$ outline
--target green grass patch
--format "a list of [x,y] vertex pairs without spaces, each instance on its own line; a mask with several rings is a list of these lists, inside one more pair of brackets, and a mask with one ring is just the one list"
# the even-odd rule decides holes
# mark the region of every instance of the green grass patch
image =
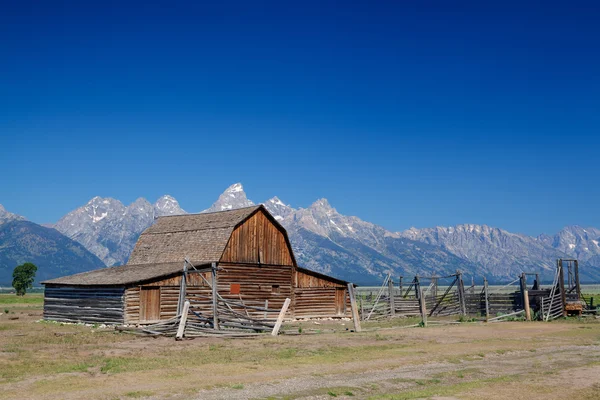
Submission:
[[130,392],[125,393],[125,397],[132,398],[138,398],[149,397],[153,395],[155,393],[151,391],[132,391]]
[[35,293],[31,294],[27,294],[24,296],[18,296],[14,294],[0,294],[0,305],[9,304],[26,304],[43,305],[44,298],[42,293]]
[[[452,396],[460,393],[466,391],[482,387],[492,383],[503,382],[511,382],[520,379],[520,375],[507,375],[499,377],[468,382],[462,382],[451,385],[445,385],[441,383],[429,385],[425,388],[405,392],[398,394],[387,394],[371,396],[369,399],[377,400],[381,399],[394,400],[424,399],[436,396],[442,397],[447,396]],[[422,384],[416,383],[420,386],[426,386],[426,383],[431,381],[422,381]]]

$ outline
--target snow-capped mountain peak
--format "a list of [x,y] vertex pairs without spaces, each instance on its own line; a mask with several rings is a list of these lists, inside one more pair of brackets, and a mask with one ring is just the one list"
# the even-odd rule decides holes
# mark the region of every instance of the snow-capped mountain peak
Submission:
[[169,195],[164,195],[158,199],[154,205],[155,216],[176,215],[184,214],[187,212],[181,208],[177,200],[173,197]]
[[296,210],[289,205],[287,205],[283,202],[276,196],[263,203],[267,209],[278,221],[282,221],[296,211]]
[[213,212],[222,211],[246,207],[253,206],[255,203],[248,199],[241,183],[235,183],[226,189],[219,197],[215,203],[209,208],[202,212]]

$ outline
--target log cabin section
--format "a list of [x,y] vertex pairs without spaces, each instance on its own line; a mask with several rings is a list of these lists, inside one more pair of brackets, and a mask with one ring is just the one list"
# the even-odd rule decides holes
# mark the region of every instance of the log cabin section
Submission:
[[[192,266],[186,273],[186,295],[199,299],[206,304],[206,311],[210,310],[212,281],[211,264],[217,264],[217,291],[222,298],[240,301],[252,306],[281,309],[287,297],[291,299],[287,318],[346,317],[351,315],[346,282],[312,271],[298,267],[286,231],[263,205],[220,212],[161,217],[141,235],[126,265],[87,272],[44,282],[47,292],[44,310],[45,318],[77,322],[102,322],[136,324],[150,323],[175,317],[177,312],[185,259],[189,260]],[[109,294],[114,297],[104,297],[97,306],[87,309],[93,296]],[[276,318],[275,314],[266,317]]]

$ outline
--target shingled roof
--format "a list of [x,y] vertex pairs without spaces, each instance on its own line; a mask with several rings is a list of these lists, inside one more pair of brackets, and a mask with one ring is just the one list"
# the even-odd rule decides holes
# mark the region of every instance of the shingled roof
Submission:
[[157,220],[155,224],[142,233],[129,259],[128,264],[162,263],[180,261],[187,257],[195,264],[199,262],[216,262],[220,260],[230,237],[235,227],[247,219],[258,209],[264,207],[259,205],[227,211],[162,217]]
[[170,275],[183,271],[183,267],[184,261],[179,262],[146,264],[130,264],[119,266],[99,269],[45,281],[41,284],[63,284],[83,286],[90,286],[125,285]]
[[219,212],[159,217],[154,224],[142,233],[126,265],[117,267],[105,268],[41,282],[45,284],[92,285],[123,285],[170,275],[183,270],[183,262],[186,257],[196,266],[204,265],[219,261],[234,229],[259,209],[265,208],[261,205]]

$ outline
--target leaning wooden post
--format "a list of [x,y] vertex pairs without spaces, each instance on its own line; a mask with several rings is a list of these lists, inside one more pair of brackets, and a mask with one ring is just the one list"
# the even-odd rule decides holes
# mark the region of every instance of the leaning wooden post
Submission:
[[528,292],[526,289],[524,292],[524,307],[526,318],[527,321],[531,321],[531,316],[529,300]]
[[564,272],[563,268],[562,259],[560,259],[558,263],[559,282],[559,286],[561,298],[562,306],[562,311],[563,317],[567,317],[566,303],[567,303],[566,299],[566,295],[564,277]]
[[280,312],[278,318],[271,334],[273,336],[277,336],[288,308],[290,304],[291,300],[290,298],[286,298],[286,299]]
[[394,291],[394,287],[393,280],[390,273],[390,276],[388,280],[388,291],[389,299],[390,315],[393,316],[395,315],[395,306]]
[[488,282],[486,277],[484,277],[484,288],[485,308],[485,322],[488,322],[489,318],[489,308],[488,289]]
[[218,309],[217,304],[218,306],[217,298],[218,294],[217,271],[217,264],[213,262],[211,266],[212,274],[212,297],[213,319],[213,327],[215,330],[219,330],[218,313]]
[[175,339],[177,340],[181,340],[182,339],[184,334],[187,321],[187,316],[189,311],[190,303],[190,302],[186,300],[184,304],[179,324]]
[[354,324],[355,332],[361,332],[360,318],[359,318],[357,306],[356,299],[354,291],[354,286],[352,283],[348,283],[347,285],[349,297],[350,298],[352,315],[353,320]]
[[183,271],[180,284],[180,289],[177,307],[177,315],[181,315],[186,295],[187,275],[187,261],[184,261]]
[[463,316],[466,315],[466,309],[465,294],[464,283],[462,277],[462,273],[459,271],[457,271],[458,286],[458,290],[459,298],[461,309],[461,313]]
[[399,279],[399,290],[401,295],[402,295],[403,289],[403,276],[400,276]]
[[427,313],[425,295],[424,290],[426,289],[419,289],[421,290],[420,299],[420,309],[422,318],[422,322],[424,327],[427,327]]

